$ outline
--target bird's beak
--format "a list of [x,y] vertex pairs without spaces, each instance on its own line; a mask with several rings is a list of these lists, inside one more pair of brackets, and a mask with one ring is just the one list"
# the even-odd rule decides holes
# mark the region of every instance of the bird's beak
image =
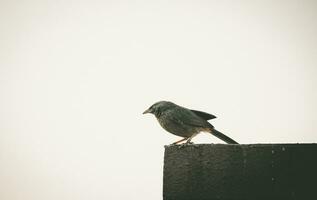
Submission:
[[150,111],[152,110],[148,109],[144,111],[143,114],[150,113],[152,112]]

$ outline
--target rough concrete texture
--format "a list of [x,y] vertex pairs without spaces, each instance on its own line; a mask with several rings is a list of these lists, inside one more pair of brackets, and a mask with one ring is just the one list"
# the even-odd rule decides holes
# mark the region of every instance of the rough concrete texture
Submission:
[[248,199],[256,200],[289,199],[317,199],[317,144],[263,144],[241,145],[211,144],[201,144],[197,145],[187,145],[181,148],[178,146],[165,146],[164,171],[163,196],[163,200],[237,200]]

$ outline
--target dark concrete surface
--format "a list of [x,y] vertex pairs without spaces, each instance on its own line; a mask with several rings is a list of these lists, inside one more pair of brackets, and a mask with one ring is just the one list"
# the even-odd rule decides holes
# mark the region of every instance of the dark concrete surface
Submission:
[[290,200],[295,199],[317,199],[317,144],[262,144],[240,145],[214,144],[199,144],[197,145],[188,145],[181,148],[178,146],[165,146],[164,165],[163,194],[164,200],[239,200],[249,199],[258,200],[286,199]]

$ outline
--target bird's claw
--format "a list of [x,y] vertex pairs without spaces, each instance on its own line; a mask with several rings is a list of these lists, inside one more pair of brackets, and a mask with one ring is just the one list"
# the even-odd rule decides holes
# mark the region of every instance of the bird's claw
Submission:
[[180,149],[186,146],[188,144],[184,143],[181,143],[183,144],[178,145],[178,149]]
[[183,148],[189,145],[194,144],[193,142],[185,142],[187,143],[183,143],[179,145],[178,146],[179,149]]

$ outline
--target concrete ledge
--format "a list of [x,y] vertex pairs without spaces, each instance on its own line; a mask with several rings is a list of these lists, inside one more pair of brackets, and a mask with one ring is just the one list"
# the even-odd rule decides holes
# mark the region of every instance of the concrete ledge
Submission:
[[317,199],[317,144],[263,144],[241,145],[211,144],[199,144],[197,145],[190,145],[180,148],[177,146],[166,146],[164,158],[163,200],[237,200],[251,199],[253,200],[292,199]]

